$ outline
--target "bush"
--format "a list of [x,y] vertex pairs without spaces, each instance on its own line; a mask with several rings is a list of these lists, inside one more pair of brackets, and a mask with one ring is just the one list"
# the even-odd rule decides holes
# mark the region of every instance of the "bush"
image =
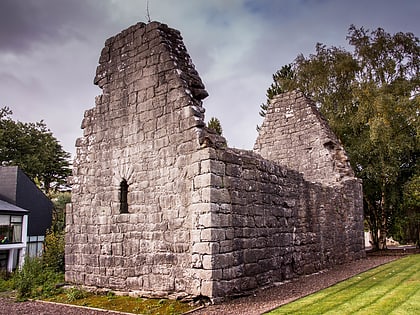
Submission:
[[33,290],[36,286],[39,278],[42,273],[42,264],[40,259],[36,258],[31,258],[27,257],[23,266],[22,269],[16,271],[14,278],[14,289],[16,289],[18,294],[18,298],[26,298],[31,296]]
[[44,250],[42,258],[43,265],[47,268],[55,272],[65,272],[64,253],[65,242],[64,237],[64,233],[60,232],[55,232],[50,229],[47,233],[44,244]]
[[69,192],[62,192],[56,191],[58,192],[50,192],[49,196],[54,205],[52,219],[52,225],[51,229],[55,232],[64,232],[65,226],[65,214],[66,204],[71,202],[71,193]]
[[22,299],[42,297],[48,297],[56,294],[60,292],[56,284],[64,282],[64,234],[58,232],[48,231],[46,237],[44,244],[44,252],[42,257],[26,257],[23,265],[21,269],[17,269],[13,274],[0,274],[0,291],[7,291],[16,290],[18,299]]
[[71,303],[77,300],[82,299],[88,296],[86,292],[80,288],[76,287],[73,287],[66,291],[66,293],[67,301]]
[[21,269],[17,269],[13,274],[0,274],[0,292],[16,290],[18,299],[22,299],[42,297],[48,297],[56,294],[60,292],[56,284],[64,282],[64,233],[50,231],[47,232],[44,244],[44,251],[42,257],[26,257],[25,261]]
[[4,270],[0,270],[0,292],[2,292],[11,291],[13,288],[13,281],[12,274],[11,274]]
[[18,299],[34,298],[39,297],[47,297],[58,293],[60,289],[57,289],[56,285],[64,280],[64,276],[63,273],[58,273],[49,268],[45,268],[41,258],[37,257],[33,258],[27,257],[23,266],[20,270],[17,270],[13,276],[13,287],[17,292]]

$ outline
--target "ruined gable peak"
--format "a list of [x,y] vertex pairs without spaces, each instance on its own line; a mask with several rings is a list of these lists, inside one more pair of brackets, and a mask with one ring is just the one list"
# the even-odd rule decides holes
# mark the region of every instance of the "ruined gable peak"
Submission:
[[[207,92],[184,45],[180,31],[170,28],[165,24],[157,22],[146,23],[138,23],[107,39],[101,53],[93,84],[97,85],[103,90],[104,94],[112,93],[112,90],[130,88],[130,93],[145,88],[153,87],[157,95],[168,92],[181,84],[184,88],[184,92],[190,96],[194,101],[199,102],[208,96]],[[173,82],[175,78],[180,82]],[[143,82],[138,81],[143,78]],[[148,96],[152,96],[151,91]]]
[[330,184],[335,184],[345,179],[354,177],[347,155],[341,143],[329,126],[326,120],[317,109],[315,103],[301,92],[297,91],[292,91],[277,95],[271,101],[254,147],[263,157],[303,173],[305,178],[309,181]]

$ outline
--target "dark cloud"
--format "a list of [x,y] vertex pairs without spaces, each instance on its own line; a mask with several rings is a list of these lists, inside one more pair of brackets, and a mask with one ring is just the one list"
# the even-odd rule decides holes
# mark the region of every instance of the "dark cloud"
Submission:
[[[398,31],[418,33],[420,4],[419,0],[390,1],[386,0],[259,0],[216,0],[208,1],[178,0],[148,0],[151,18],[165,23],[181,31],[187,48],[210,94],[204,103],[207,119],[213,116],[220,118],[229,145],[251,149],[256,137],[255,126],[262,123],[258,113],[260,104],[266,100],[265,92],[272,80],[272,74],[283,65],[292,62],[301,52],[306,56],[314,51],[316,42],[337,46],[346,45],[347,30],[350,24],[371,29],[382,27],[391,34]],[[94,107],[94,97],[102,92],[92,83],[100,52],[106,39],[134,23],[146,20],[146,0],[0,0],[0,106],[7,105],[13,109],[15,118],[24,121],[38,121],[43,119],[68,151],[74,151],[74,140],[81,135],[80,125],[84,110]]]
[[94,28],[107,23],[106,22],[107,11],[103,1],[97,0],[83,1],[85,0],[56,0],[52,1],[48,0],[0,0],[0,51],[6,52],[23,53],[30,49],[35,44],[43,44],[51,42],[63,42],[71,38],[75,38],[79,40],[87,40],[85,34],[89,28]]

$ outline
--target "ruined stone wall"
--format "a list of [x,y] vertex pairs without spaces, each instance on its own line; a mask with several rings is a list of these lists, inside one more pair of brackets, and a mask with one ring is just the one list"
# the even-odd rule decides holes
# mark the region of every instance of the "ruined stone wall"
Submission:
[[[77,153],[73,168],[72,204],[67,210],[66,257],[66,278],[69,282],[121,290],[132,290],[155,295],[179,295],[197,294],[191,287],[195,284],[190,273],[191,261],[190,246],[191,214],[189,209],[194,171],[191,153],[198,147],[198,134],[204,125],[201,101],[207,94],[184,46],[179,32],[159,23],[154,22],[147,25],[140,23],[107,40],[101,54],[94,83],[102,88],[103,94],[97,97],[95,107],[86,111],[82,126],[84,136],[76,141]],[[128,185],[128,213],[121,213],[120,205],[121,184],[124,180]]]
[[66,280],[73,283],[124,291],[132,291],[149,296],[208,296],[215,300],[238,294],[364,256],[361,184],[352,174],[343,149],[311,102],[298,93],[292,92],[275,99],[268,111],[255,147],[256,152],[227,148],[225,139],[205,127],[202,100],[207,94],[177,31],[157,22],[146,24],[140,23],[107,40],[101,54],[94,83],[104,91],[97,99],[95,107],[86,111],[82,124],[83,136],[76,141],[77,152],[73,167],[72,200],[66,211]]
[[304,274],[309,274],[332,266],[332,265],[364,257],[363,232],[362,194],[360,181],[356,179],[346,181],[342,186],[332,187],[306,181],[301,174],[269,161],[250,151],[229,149],[223,150],[205,149],[201,154],[200,174],[194,178],[194,194],[204,203],[210,204],[206,212],[196,213],[196,232],[192,238],[193,245],[192,250],[194,268],[213,271],[202,294],[218,299],[222,297],[236,295]]
[[334,184],[346,178],[353,178],[354,174],[351,168],[346,154],[340,142],[329,127],[327,122],[318,111],[314,103],[299,92],[294,91],[276,96],[271,101],[257,139],[254,150],[266,158],[303,173],[307,180],[315,182],[322,182],[326,184]]

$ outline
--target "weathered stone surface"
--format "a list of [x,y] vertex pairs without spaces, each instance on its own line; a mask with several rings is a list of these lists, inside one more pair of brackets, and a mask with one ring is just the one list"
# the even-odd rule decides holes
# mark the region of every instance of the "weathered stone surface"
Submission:
[[254,149],[265,158],[303,173],[305,178],[309,181],[317,182],[334,183],[354,177],[348,158],[340,142],[329,127],[327,122],[317,110],[314,103],[299,92],[292,92],[279,95],[274,98],[268,108],[266,117],[261,127]]
[[[224,139],[205,127],[202,100],[207,94],[184,46],[179,32],[157,22],[147,24],[139,23],[108,39],[100,55],[95,81],[104,93],[96,98],[94,108],[86,111],[82,124],[83,136],[76,141],[77,153],[74,163],[72,202],[67,208],[66,261],[66,279],[74,283],[133,292],[148,296],[169,296],[188,297],[204,295],[216,300],[326,268],[334,264],[359,258],[364,256],[361,182],[354,177],[343,149],[311,102],[299,93],[291,92],[275,99],[268,111],[253,152],[228,148]],[[123,193],[123,181],[128,185],[127,193]],[[129,213],[121,210],[125,202]]]

